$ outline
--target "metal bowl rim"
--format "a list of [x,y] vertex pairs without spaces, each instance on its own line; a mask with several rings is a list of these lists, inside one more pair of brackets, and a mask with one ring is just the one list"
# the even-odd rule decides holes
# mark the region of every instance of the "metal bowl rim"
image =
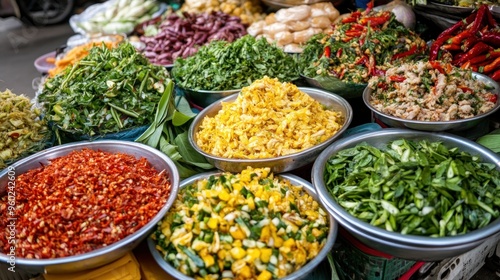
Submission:
[[220,107],[222,102],[227,102],[232,101],[238,97],[238,93],[225,97],[205,108],[197,115],[189,127],[188,140],[195,150],[204,156],[215,161],[222,161],[232,163],[262,163],[266,162],[270,163],[292,158],[300,157],[302,155],[308,154],[317,149],[325,147],[332,143],[336,139],[345,132],[352,121],[353,117],[353,109],[346,99],[336,94],[321,89],[309,87],[297,87],[302,91],[306,93],[309,91],[318,93],[329,98],[329,99],[334,100],[346,109],[348,114],[344,116],[345,122],[343,126],[333,135],[322,143],[316,145],[293,154],[270,158],[254,159],[247,159],[225,158],[207,153],[200,148],[195,141],[195,134],[194,127],[201,122],[208,112],[213,110],[216,107]]
[[486,157],[494,161],[498,170],[500,167],[500,157],[488,149],[472,141],[465,138],[447,133],[439,133],[419,131],[415,131],[408,129],[389,128],[378,131],[368,132],[364,134],[355,134],[339,140],[328,147],[319,155],[314,164],[312,170],[312,183],[325,208],[329,210],[336,220],[341,224],[346,222],[350,225],[367,234],[373,239],[392,241],[396,244],[410,244],[422,247],[439,248],[464,244],[487,238],[500,230],[500,218],[494,219],[490,224],[483,228],[472,231],[462,235],[439,237],[438,238],[425,236],[411,235],[405,235],[395,232],[391,232],[375,226],[354,217],[345,210],[336,202],[332,199],[331,195],[327,190],[324,183],[323,176],[326,161],[339,150],[343,149],[347,146],[351,147],[368,139],[383,136],[396,136],[423,137],[431,135],[445,141],[461,141],[477,151],[482,156],[483,160]]
[[[403,124],[422,125],[428,126],[451,125],[457,125],[468,122],[475,121],[482,119],[497,111],[500,107],[500,98],[498,98],[496,104],[491,110],[481,114],[474,116],[470,118],[453,120],[447,121],[424,121],[405,119],[384,113],[378,110],[370,104],[372,90],[368,85],[363,92],[362,97],[365,104],[372,112],[376,114],[386,118]],[[477,76],[488,81],[489,83],[493,84],[494,88],[493,92],[497,94],[497,96],[500,95],[500,86],[494,80],[487,76],[481,73],[473,72],[473,77]]]
[[[142,237],[147,232],[151,230],[163,217],[166,212],[170,209],[174,202],[178,192],[180,179],[178,171],[174,163],[169,157],[157,150],[151,147],[141,143],[121,140],[98,140],[94,141],[82,141],[69,143],[56,146],[49,148],[25,158],[11,165],[0,173],[0,178],[8,174],[9,167],[16,168],[30,161],[45,157],[53,152],[68,150],[68,153],[80,148],[97,148],[103,144],[116,147],[117,145],[126,146],[131,146],[151,152],[160,157],[170,168],[173,174],[169,174],[170,186],[170,193],[166,203],[151,220],[137,231],[116,242],[104,247],[99,248],[88,252],[76,255],[64,257],[47,259],[32,259],[16,257],[15,263],[21,266],[46,266],[66,264],[91,259],[95,257],[103,256]],[[8,255],[0,252],[0,262],[4,262],[8,263],[9,259]],[[128,154],[125,150],[123,153]]]
[[181,90],[187,92],[205,93],[210,94],[210,93],[214,94],[221,93],[229,93],[229,92],[233,93],[237,93],[241,91],[241,89],[237,89],[219,90],[206,90],[188,89],[178,86],[177,87]]
[[[329,230],[326,243],[316,256],[295,272],[281,279],[285,280],[300,279],[307,273],[309,273],[325,259],[332,248],[335,242],[338,232],[338,223],[328,211],[326,211],[325,207],[320,201],[317,192],[312,184],[301,177],[288,173],[284,173],[276,175],[289,180],[294,185],[302,185],[311,196],[319,203],[320,207],[322,206],[329,217]],[[155,247],[156,245],[154,240],[149,235],[147,238],[148,247],[151,254],[157,263],[162,269],[178,279],[194,279],[180,272],[168,262],[164,260],[161,254]],[[218,175],[230,173],[218,170],[219,171],[212,171],[200,173],[180,181],[179,190],[195,182],[200,179],[207,178],[212,175]]]

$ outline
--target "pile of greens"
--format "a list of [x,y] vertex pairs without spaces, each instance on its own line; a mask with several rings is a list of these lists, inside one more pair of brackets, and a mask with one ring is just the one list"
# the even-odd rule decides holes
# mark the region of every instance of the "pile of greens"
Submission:
[[466,233],[484,227],[492,222],[500,216],[500,172],[493,163],[482,162],[480,158],[456,148],[447,148],[442,142],[431,142],[427,140],[406,140],[393,140],[382,150],[365,143],[340,151],[328,160],[324,176],[326,185],[333,197],[347,212],[360,219],[375,226],[394,232],[435,237],[450,236]]
[[129,43],[124,43],[110,50],[104,46],[94,47],[90,50],[89,55],[57,75],[47,80],[41,92],[38,97],[38,101],[43,105],[45,117],[58,129],[75,133],[92,136],[118,132],[125,129],[148,125],[152,122],[157,105],[166,88],[166,81],[170,79],[168,72],[164,67],[153,65]]
[[256,39],[250,35],[246,35],[231,43],[224,41],[213,41],[208,45],[201,47],[196,54],[185,59],[180,58],[176,59],[172,72],[173,78],[177,85],[182,88],[196,90],[223,90],[240,89],[251,84],[255,80],[260,79],[266,76],[273,78],[277,78],[282,82],[289,82],[299,78],[298,66],[294,58],[286,53],[277,46],[269,44],[265,38]]

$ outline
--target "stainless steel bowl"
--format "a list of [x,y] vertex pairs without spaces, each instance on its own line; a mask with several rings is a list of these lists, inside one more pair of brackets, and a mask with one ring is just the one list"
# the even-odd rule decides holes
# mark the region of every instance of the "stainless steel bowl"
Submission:
[[342,139],[332,144],[319,155],[312,168],[312,183],[316,190],[321,201],[325,207],[341,225],[362,242],[375,249],[399,258],[415,260],[432,261],[437,261],[460,255],[478,246],[487,239],[500,231],[500,218],[494,221],[486,227],[461,235],[437,238],[412,235],[404,235],[399,233],[387,231],[360,220],[350,214],[334,200],[326,187],[324,176],[326,161],[338,152],[364,142],[381,149],[390,141],[398,139],[439,141],[448,147],[457,147],[461,150],[481,157],[483,162],[494,163],[500,171],[500,157],[488,149],[468,139],[445,133],[436,133],[393,128],[361,134],[353,135]]
[[231,95],[211,105],[200,112],[193,121],[188,131],[189,141],[194,149],[203,155],[211,163],[217,168],[225,171],[238,173],[250,166],[255,168],[270,167],[273,173],[281,173],[293,170],[304,166],[314,161],[321,151],[341,136],[351,123],[352,119],[352,109],[348,102],[343,98],[337,95],[318,89],[303,87],[298,87],[301,91],[308,94],[316,100],[323,104],[327,109],[341,112],[344,118],[342,128],[335,134],[327,140],[315,146],[293,154],[273,158],[259,159],[231,159],[212,155],[204,151],[197,145],[196,136],[202,122],[205,117],[214,117],[222,107],[221,102],[231,102],[236,100],[238,94]]
[[229,90],[216,91],[202,90],[198,90],[186,89],[177,87],[180,92],[184,93],[185,97],[194,104],[204,108],[209,106],[213,103],[221,99],[239,92],[241,91],[241,89]]
[[[329,217],[329,222],[330,226],[326,242],[324,246],[317,256],[297,271],[285,277],[279,279],[286,280],[308,279],[308,275],[323,261],[334,245],[338,231],[338,225],[331,215]],[[182,273],[169,263],[163,259],[162,254],[155,248],[156,244],[152,238],[148,237],[147,241],[149,250],[155,260],[161,268],[176,279],[183,280],[190,280],[194,279]],[[299,186],[303,186],[305,191],[317,201],[318,201],[318,197],[314,188],[311,183],[293,174],[280,174],[279,176],[288,180],[294,185]],[[219,171],[214,171],[212,172],[207,172],[195,175],[184,180],[180,184],[180,189],[188,186],[201,179],[208,178],[212,175],[218,175],[222,173]]]
[[[85,142],[79,142],[57,146],[37,153],[11,165],[0,174],[0,195],[5,194],[9,179],[9,171],[14,169],[16,176],[43,165],[48,165],[51,159],[66,155],[73,151],[86,148],[116,153],[117,152],[125,153],[139,158],[144,157],[158,170],[165,170],[168,175],[171,184],[170,195],[166,203],[160,210],[154,218],[136,232],[113,244],[85,253],[73,256],[50,259],[29,259],[16,257],[15,262],[16,268],[35,273],[40,273],[49,272],[54,274],[61,273],[68,273],[95,268],[112,262],[123,256],[128,252],[135,248],[152,231],[154,227],[164,216],[173,204],[178,192],[180,180],[177,168],[171,159],[159,151],[146,145],[134,142],[115,140],[101,140],[103,141]],[[5,263],[9,263],[9,256],[0,252],[0,262]]]
[[312,87],[318,88],[324,90],[337,94],[345,98],[359,98],[362,94],[367,85],[366,83],[355,83],[342,81],[337,78],[333,77],[322,77],[323,81],[319,81],[318,79],[305,76],[301,74],[301,77]]
[[[399,128],[407,128],[425,131],[449,131],[449,132],[466,130],[476,126],[486,118],[500,108],[500,98],[498,98],[495,107],[491,110],[485,113],[470,118],[447,121],[426,121],[410,120],[404,119],[380,112],[370,104],[371,99],[372,89],[368,87],[366,87],[363,93],[363,100],[366,105],[380,121],[392,127]],[[478,73],[471,74],[479,81],[484,83],[493,88],[492,92],[500,96],[500,85],[488,76]]]

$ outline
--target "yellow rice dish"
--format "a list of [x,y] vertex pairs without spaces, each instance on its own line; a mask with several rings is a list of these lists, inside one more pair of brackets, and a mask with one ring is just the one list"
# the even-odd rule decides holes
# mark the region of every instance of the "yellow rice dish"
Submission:
[[325,109],[323,105],[305,93],[299,90],[297,86],[291,83],[282,83],[275,79],[265,77],[254,82],[249,86],[243,88],[234,102],[222,102],[222,109],[213,117],[205,117],[196,136],[196,143],[202,150],[213,155],[228,158],[251,159],[271,158],[296,153],[323,142],[331,137],[341,129],[344,116],[339,112]]

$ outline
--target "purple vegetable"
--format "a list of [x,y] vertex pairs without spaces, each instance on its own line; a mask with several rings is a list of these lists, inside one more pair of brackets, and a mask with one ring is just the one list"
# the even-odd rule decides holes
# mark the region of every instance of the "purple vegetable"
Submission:
[[198,47],[208,44],[211,40],[223,40],[231,42],[247,34],[246,30],[247,25],[243,24],[239,17],[229,15],[219,11],[217,12],[194,14],[184,12],[181,17],[177,14],[173,14],[164,19],[158,26],[159,32],[154,36],[149,37],[141,36],[140,40],[145,43],[144,55],[154,64],[162,65],[173,64],[174,60],[179,57],[185,58],[196,53]]

